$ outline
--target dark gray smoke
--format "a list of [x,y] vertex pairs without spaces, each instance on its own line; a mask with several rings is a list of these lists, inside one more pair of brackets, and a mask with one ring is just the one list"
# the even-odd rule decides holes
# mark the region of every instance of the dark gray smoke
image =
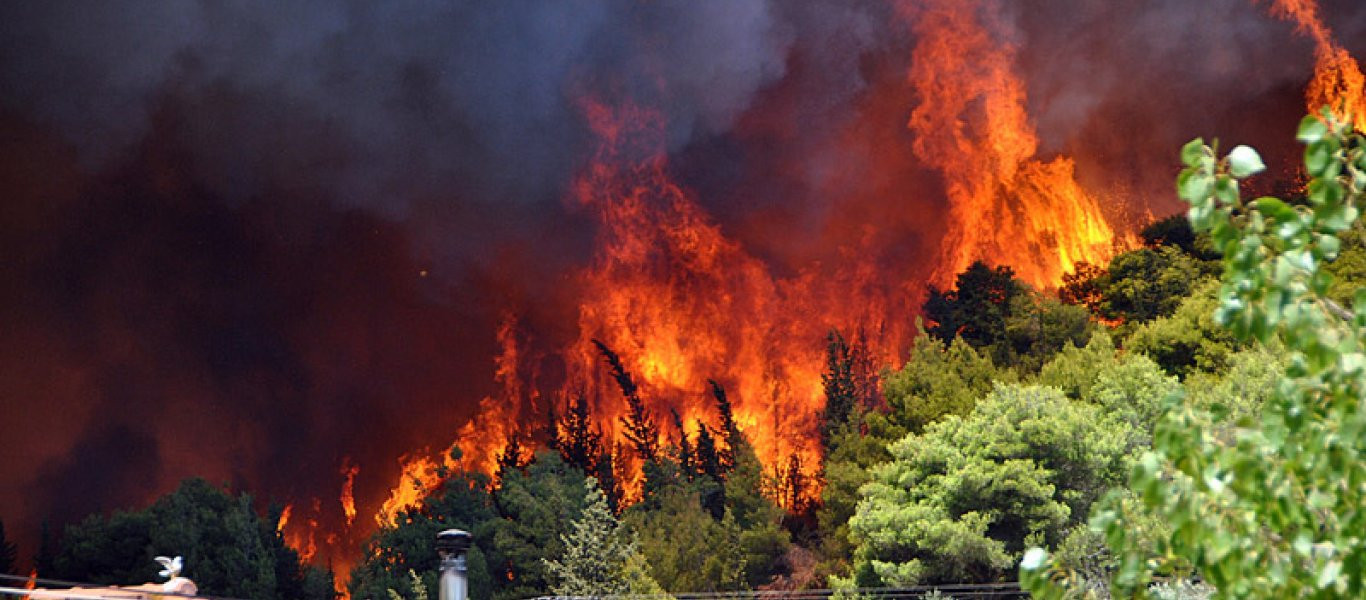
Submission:
[[538,201],[554,195],[581,159],[584,142],[573,95],[624,89],[664,102],[678,144],[695,132],[724,132],[758,89],[781,76],[792,35],[767,2],[722,0],[681,4],[632,2],[515,2],[262,2],[10,3],[3,8],[0,50],[8,59],[0,70],[4,107],[33,117],[67,135],[90,165],[124,154],[148,131],[149,107],[168,95],[194,103],[198,118],[186,124],[198,175],[214,192],[235,200],[252,196],[275,179],[325,190],[347,203],[397,217],[432,190],[503,201]]

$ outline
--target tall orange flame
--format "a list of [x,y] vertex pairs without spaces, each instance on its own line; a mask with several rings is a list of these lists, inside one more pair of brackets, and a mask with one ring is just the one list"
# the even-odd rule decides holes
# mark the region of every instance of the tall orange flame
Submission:
[[1313,77],[1305,91],[1308,111],[1317,112],[1326,105],[1341,115],[1351,115],[1358,130],[1366,131],[1366,78],[1356,60],[1334,40],[1333,35],[1320,16],[1317,3],[1313,0],[1271,0],[1271,11],[1274,16],[1294,22],[1300,33],[1310,36],[1315,45],[1315,68]]
[[277,533],[283,533],[290,520],[293,507],[293,504],[287,504],[282,511],[278,519],[276,529]]
[[[38,576],[36,568],[30,570],[29,576],[25,583],[24,588],[26,590],[35,590]],[[29,600],[30,596],[25,595],[20,597],[20,600]]]
[[398,459],[402,466],[399,483],[392,489],[390,495],[383,503],[374,516],[377,525],[393,527],[396,523],[398,516],[405,510],[419,504],[424,496],[438,484],[437,463],[427,456],[405,456]]
[[916,103],[908,124],[915,135],[915,156],[944,175],[951,217],[934,280],[943,287],[975,260],[1011,266],[1020,278],[1040,288],[1056,288],[1079,261],[1102,265],[1113,252],[1116,235],[1099,208],[1098,201],[1075,182],[1073,159],[1061,156],[1045,162],[1037,157],[1038,139],[1025,111],[1025,84],[1013,69],[1016,51],[1006,24],[996,16],[1003,8],[994,0],[911,0],[900,3],[900,13],[917,37],[908,76],[916,93]]
[[343,460],[343,464],[341,470],[344,480],[340,496],[340,500],[345,518],[347,527],[350,527],[354,521],[356,514],[355,502],[353,493],[355,476],[359,473],[359,466],[351,463],[349,457]]
[[[822,335],[835,325],[829,317],[844,311],[820,312],[813,305],[809,280],[775,280],[761,262],[746,254],[711,221],[688,192],[669,177],[664,149],[664,123],[660,113],[633,106],[611,106],[591,100],[584,102],[585,113],[600,142],[592,164],[575,183],[571,200],[599,217],[598,257],[579,277],[588,295],[579,305],[579,339],[564,351],[569,370],[568,390],[583,389],[600,404],[594,409],[610,439],[621,437],[617,417],[624,411],[620,392],[603,367],[603,360],[591,340],[598,339],[618,353],[659,422],[668,422],[666,408],[676,409],[686,421],[716,422],[706,380],[711,377],[725,384],[735,398],[735,417],[768,465],[776,465],[793,453],[811,470],[821,459],[815,433],[823,401],[820,379]],[[624,482],[628,491],[639,486],[636,480]]]

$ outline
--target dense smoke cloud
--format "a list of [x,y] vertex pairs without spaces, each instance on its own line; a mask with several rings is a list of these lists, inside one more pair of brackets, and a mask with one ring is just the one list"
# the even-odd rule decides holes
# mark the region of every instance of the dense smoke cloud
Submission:
[[[909,34],[884,2],[767,2],[759,0],[671,3],[620,0],[603,2],[279,2],[4,3],[0,14],[0,377],[3,400],[0,517],[31,544],[41,518],[63,523],[90,512],[141,503],[194,473],[279,499],[336,498],[344,458],[361,465],[356,498],[364,516],[391,484],[399,453],[445,444],[493,388],[494,328],[508,309],[545,348],[573,338],[576,291],[567,275],[592,255],[592,220],[561,200],[594,144],[580,112],[583,96],[642,103],[665,113],[673,168],[727,233],[781,276],[815,265],[834,265],[851,252],[871,253],[896,293],[915,293],[945,210],[941,180],[911,158],[907,134]],[[1232,132],[1240,143],[1282,144],[1313,60],[1308,43],[1248,0],[1003,2],[1044,149],[1076,154],[1084,185],[1129,190],[1119,214],[1171,211],[1169,156],[1188,137]],[[1366,6],[1344,0],[1323,4],[1338,37],[1357,57],[1366,52]]]
[[460,183],[462,193],[506,200],[539,200],[563,183],[581,155],[583,141],[571,95],[601,84],[652,94],[668,106],[677,141],[694,131],[724,131],[760,87],[780,76],[790,38],[764,1],[667,4],[627,2],[514,3],[274,3],[155,2],[121,6],[58,2],[6,6],[2,51],[12,58],[0,74],[5,106],[49,122],[75,142],[88,162],[97,162],[124,151],[148,131],[148,105],[169,94],[195,104],[196,117],[185,123],[192,150],[202,156],[196,175],[228,198],[250,197],[275,177],[323,188],[347,202],[401,216],[412,192]]

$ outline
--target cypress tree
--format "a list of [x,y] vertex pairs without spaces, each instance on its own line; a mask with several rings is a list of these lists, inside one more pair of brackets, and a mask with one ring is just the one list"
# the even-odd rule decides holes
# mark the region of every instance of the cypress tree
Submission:
[[639,396],[639,391],[630,374],[625,368],[618,355],[599,340],[593,338],[592,343],[598,348],[608,364],[611,374],[618,384],[628,407],[627,415],[620,419],[625,430],[624,437],[631,442],[641,460],[647,463],[658,459],[659,428]]
[[588,474],[593,473],[598,462],[602,440],[602,435],[594,426],[589,410],[587,397],[580,391],[570,404],[563,420],[558,426],[559,438],[556,447],[563,461],[567,464],[575,467]]
[[693,479],[697,472],[698,465],[692,444],[688,437],[682,418],[676,409],[671,407],[670,411],[675,427],[679,433],[679,439],[677,453],[677,461],[682,472],[689,481]]
[[734,421],[732,407],[725,390],[716,380],[708,379],[714,397],[721,420],[721,428],[718,432],[722,443],[717,451],[720,470],[723,476],[733,468],[736,462],[736,444],[740,441],[741,435]]

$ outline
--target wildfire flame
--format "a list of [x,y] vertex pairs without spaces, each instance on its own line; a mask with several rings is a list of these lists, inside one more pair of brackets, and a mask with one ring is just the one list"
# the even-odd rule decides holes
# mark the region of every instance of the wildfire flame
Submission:
[[1037,158],[1038,138],[1025,110],[1026,86],[1013,69],[1016,50],[997,15],[1003,8],[991,0],[915,0],[901,3],[900,12],[917,38],[908,76],[916,92],[916,103],[907,126],[915,133],[915,156],[944,175],[950,206],[951,224],[943,243],[934,283],[943,286],[977,259],[1012,267],[1020,278],[1039,288],[1056,288],[1077,263],[1103,264],[1113,253],[1117,235],[1100,210],[1096,198],[1081,188],[1074,178],[1074,160],[1065,156],[1046,161]]
[[345,518],[347,527],[351,526],[355,518],[356,514],[355,502],[353,493],[354,487],[354,480],[359,471],[359,465],[351,464],[349,458],[343,460],[343,464],[341,470],[344,480],[340,496],[340,500]]
[[1316,112],[1326,105],[1341,115],[1351,115],[1358,130],[1366,131],[1366,77],[1353,57],[1335,41],[1330,30],[1321,19],[1317,4],[1314,0],[1271,0],[1271,11],[1274,16],[1295,22],[1298,32],[1310,36],[1315,45],[1315,70],[1306,90],[1306,103],[1309,111]]
[[377,524],[391,527],[396,524],[398,516],[405,510],[419,504],[428,491],[434,488],[439,482],[437,471],[437,463],[427,456],[403,456],[399,461],[402,465],[399,484],[395,486],[374,517]]
[[[30,573],[25,583],[24,588],[26,590],[35,590],[38,574],[36,568],[30,570]],[[25,595],[20,597],[20,600],[29,600],[30,596]]]
[[289,522],[293,508],[293,504],[287,504],[282,511],[278,520],[276,528],[277,533],[283,533]]
[[[819,294],[810,278],[775,279],[761,262],[748,255],[712,222],[690,194],[669,176],[663,141],[664,122],[659,113],[633,106],[612,106],[589,100],[583,109],[600,142],[592,164],[575,183],[571,200],[599,217],[598,255],[591,267],[580,274],[580,282],[590,295],[579,305],[579,339],[563,352],[570,370],[568,389],[586,390],[609,438],[620,438],[617,416],[624,412],[619,389],[606,372],[593,340],[600,340],[618,353],[661,423],[668,407],[678,410],[685,420],[716,424],[707,389],[708,377],[722,382],[735,398],[735,416],[765,463],[773,467],[795,454],[807,470],[814,471],[821,459],[816,429],[823,402],[820,374],[823,363],[821,340],[829,329],[849,324],[832,320],[831,316],[850,317],[849,307],[824,312],[814,304]],[[624,485],[629,491],[639,485],[637,472]]]

